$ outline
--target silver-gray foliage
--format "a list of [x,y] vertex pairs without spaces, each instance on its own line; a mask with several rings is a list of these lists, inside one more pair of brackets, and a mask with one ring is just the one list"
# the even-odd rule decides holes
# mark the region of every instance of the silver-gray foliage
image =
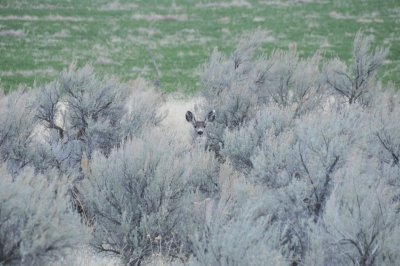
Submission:
[[91,173],[88,179],[83,181],[82,193],[89,210],[95,217],[95,227],[93,244],[100,252],[107,252],[121,257],[127,265],[140,265],[152,255],[157,254],[172,256],[179,256],[185,249],[185,235],[180,235],[186,224],[186,216],[183,206],[183,199],[198,190],[212,192],[216,189],[212,179],[215,166],[217,163],[213,157],[203,151],[195,151],[189,154],[186,148],[181,146],[170,136],[158,131],[151,131],[139,138],[134,137],[118,149],[114,149],[107,157],[99,153],[95,154],[91,167]]
[[[128,265],[139,265],[148,262],[154,254],[175,257],[190,265],[393,265],[399,261],[400,205],[400,124],[396,122],[400,116],[400,94],[393,85],[382,86],[376,74],[387,53],[386,49],[380,47],[370,53],[371,39],[358,32],[353,47],[354,62],[349,68],[338,59],[325,61],[319,52],[308,58],[300,58],[294,45],[287,51],[275,51],[269,56],[260,53],[265,33],[258,31],[239,43],[238,47],[229,57],[215,50],[205,67],[202,79],[205,110],[216,110],[216,121],[208,127],[211,144],[223,159],[219,160],[203,148],[182,145],[177,137],[157,128],[163,117],[158,111],[162,101],[159,94],[136,84],[133,91],[115,81],[97,78],[90,67],[68,70],[57,80],[34,93],[17,91],[0,99],[0,156],[17,183],[32,179],[17,178],[26,166],[33,166],[37,173],[58,172],[74,178],[84,173],[88,177],[75,185],[87,213],[93,220],[93,244],[98,250],[119,256]],[[90,161],[83,172],[82,159]],[[45,135],[36,134],[41,126]],[[4,239],[12,238],[6,234]]]
[[192,242],[193,258],[188,265],[285,265],[289,262],[280,254],[276,244],[278,237],[275,228],[271,226],[272,222],[275,218],[273,212],[275,200],[268,195],[263,193],[263,190],[254,186],[247,181],[239,174],[235,173],[233,169],[228,165],[223,165],[220,170],[219,176],[220,182],[220,189],[219,197],[209,198],[196,202],[195,208],[193,208],[192,215],[197,220],[192,220],[193,228],[190,235]]
[[54,178],[57,173],[48,173],[48,177],[35,175],[33,170],[27,169],[21,172],[17,179],[13,180],[3,166],[0,171],[0,265],[43,265],[64,256],[66,250],[71,249],[87,241],[88,231],[81,222],[81,218],[71,207],[67,191],[68,187],[66,183]]
[[15,177],[17,176],[20,170],[32,162],[32,152],[31,148],[33,144],[34,130],[34,111],[31,105],[32,93],[26,91],[22,89],[15,90],[6,96],[0,93],[0,158],[2,162],[7,162],[8,171]]
[[[246,134],[241,128],[246,127],[253,127],[258,128],[257,135],[265,123],[291,123],[296,118],[313,110],[322,108],[322,100],[325,94],[319,68],[321,57],[319,52],[309,58],[301,59],[297,53],[296,48],[292,47],[289,51],[274,51],[270,56],[260,55],[258,51],[263,42],[264,32],[258,31],[246,39],[241,41],[231,56],[226,56],[216,50],[212,54],[209,63],[205,65],[205,69],[201,79],[205,89],[203,95],[206,101],[205,109],[216,109],[216,122],[211,131],[216,143],[222,147],[222,154],[234,161],[238,168],[245,170],[251,165],[249,152],[256,141],[259,146],[259,135],[254,137]],[[273,106],[277,110],[287,109],[291,113],[291,117],[286,115],[283,122],[278,118],[273,122],[261,122],[272,118],[266,116],[271,114]],[[251,139],[252,143],[244,143],[239,147],[231,137],[238,134],[248,141]]]
[[314,246],[319,255],[309,256],[309,263],[313,264],[319,259],[319,264],[328,265],[396,265],[399,260],[400,249],[397,244],[400,230],[398,204],[394,200],[399,191],[398,185],[394,187],[392,182],[398,178],[400,173],[398,167],[393,167],[387,164],[382,164],[379,159],[373,157],[365,159],[358,156],[336,174],[338,180],[335,184],[327,204],[321,228],[315,232],[320,236],[313,235],[312,240],[320,243]]
[[80,168],[82,157],[90,159],[93,152],[99,151],[106,155],[114,148],[133,135],[140,135],[145,128],[158,125],[164,118],[159,109],[162,103],[161,96],[144,84],[122,85],[117,81],[110,78],[99,78],[88,65],[78,70],[73,64],[69,69],[62,73],[58,79],[33,91],[19,89],[7,95],[1,95],[0,102],[0,157],[3,162],[7,161],[9,172],[16,176],[19,170],[27,166],[33,166],[37,172],[43,173],[53,168],[57,169],[63,174],[81,177],[83,173]]
[[383,47],[377,47],[374,53],[370,53],[370,49],[372,38],[363,34],[360,30],[356,35],[353,47],[353,61],[351,66],[349,67],[339,59],[334,59],[326,64],[324,68],[324,80],[329,87],[336,93],[344,98],[350,104],[358,101],[362,103],[368,103],[376,86],[376,75],[377,71],[382,64],[388,53],[388,49]]
[[[261,42],[254,42],[258,35],[249,39],[251,50],[241,50],[242,44],[230,57],[214,52],[203,76],[207,108],[215,108],[219,114],[216,134],[223,146],[221,154],[242,174],[256,187],[275,200],[276,208],[266,202],[268,212],[273,218],[269,223],[269,229],[276,232],[275,241],[269,247],[280,252],[283,257],[292,264],[339,265],[347,264],[362,265],[393,264],[397,257],[394,233],[398,232],[399,192],[398,172],[399,160],[399,129],[395,119],[399,114],[399,96],[395,89],[385,88],[378,82],[376,74],[387,53],[387,49],[379,47],[374,52],[370,52],[371,39],[360,32],[356,35],[353,48],[354,64],[348,69],[339,59],[323,63],[318,53],[307,59],[300,59],[292,47],[288,52],[276,51],[269,57],[257,57],[255,50]],[[213,237],[219,239],[223,231],[233,224],[229,219],[218,226],[210,228],[199,241],[206,244],[205,258],[217,260],[226,256],[218,253],[231,248],[229,242],[221,239],[219,246],[212,247]],[[352,187],[346,180],[362,185]],[[235,204],[239,204],[243,198],[236,198]],[[367,213],[367,206],[371,206],[371,214]]]
[[[45,191],[40,195],[40,190],[30,178],[22,174],[27,169],[34,169],[35,182],[43,182],[47,179],[55,182],[60,179],[67,183],[81,179],[89,174],[88,170],[93,153],[109,156],[112,149],[117,148],[134,136],[140,136],[148,128],[157,126],[164,117],[159,111],[162,101],[160,94],[156,92],[143,83],[124,85],[110,78],[99,78],[89,65],[80,69],[73,66],[60,75],[58,79],[36,90],[17,90],[7,95],[0,94],[0,163],[4,163],[15,182],[8,185],[7,175],[1,176],[1,189],[13,188],[24,183],[32,183],[36,194],[25,186],[18,194],[5,196],[16,199],[9,202],[1,200],[1,207],[10,208],[0,214],[9,215],[8,210],[15,209],[15,216],[3,217],[15,223],[15,230],[4,222],[2,243],[4,260],[19,259],[19,243],[12,241],[19,241],[24,244],[24,259],[32,255],[36,266],[36,256],[45,257],[51,256],[53,251],[57,255],[64,245],[75,249],[80,242],[74,240],[79,231],[69,216],[70,209],[62,211],[59,201],[64,201],[65,206],[71,203],[71,197],[63,196],[63,192],[73,196],[76,207],[85,213],[85,220],[89,214],[82,204],[82,195],[79,189],[79,182],[64,188],[57,188],[58,194],[52,198],[54,206],[46,207],[51,194]],[[21,239],[16,231],[25,230],[27,234],[35,229],[25,229],[21,226],[33,226],[28,222],[31,218],[39,227],[41,222],[64,223],[57,220],[65,218],[65,222],[71,222],[71,226],[65,225],[65,230],[56,231],[54,227],[44,228],[46,232],[38,231],[33,237],[46,237],[38,242],[34,239],[25,236]],[[53,240],[60,243],[51,244],[47,250],[40,245],[47,245],[46,239]],[[28,245],[38,245],[38,254]],[[24,201],[37,205],[24,206]],[[27,207],[32,208],[31,212],[24,213]],[[38,197],[43,197],[42,203]],[[10,250],[8,244],[13,246]],[[71,239],[71,244],[66,243]]]
[[[50,163],[46,164],[66,171],[72,169],[77,170],[84,153],[90,159],[94,151],[99,151],[107,155],[115,147],[132,135],[138,135],[146,126],[159,124],[163,117],[158,113],[160,104],[158,96],[150,91],[146,91],[142,88],[137,88],[132,93],[127,86],[119,84],[115,79],[100,79],[94,73],[90,65],[78,70],[73,66],[62,74],[58,80],[45,86],[43,89],[39,90],[35,104],[37,108],[36,118],[41,125],[48,129],[50,133],[42,142],[38,144],[38,148]],[[45,160],[40,157],[39,162]]]

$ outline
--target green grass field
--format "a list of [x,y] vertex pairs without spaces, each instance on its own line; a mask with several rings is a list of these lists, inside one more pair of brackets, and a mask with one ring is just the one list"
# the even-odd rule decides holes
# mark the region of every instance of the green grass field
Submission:
[[15,88],[22,83],[32,87],[35,81],[39,85],[55,78],[58,74],[75,60],[79,66],[92,62],[97,73],[117,76],[121,81],[128,81],[140,76],[153,81],[156,77],[155,62],[161,75],[161,89],[166,92],[179,91],[189,94],[200,89],[199,74],[203,65],[215,47],[228,53],[232,50],[240,36],[260,28],[268,33],[267,42],[263,48],[266,54],[275,49],[287,49],[288,45],[296,43],[301,56],[309,56],[319,49],[326,58],[339,57],[346,61],[351,59],[352,42],[357,31],[361,28],[366,34],[374,36],[374,45],[390,46],[389,56],[380,74],[380,78],[385,81],[392,80],[399,84],[400,80],[400,2],[396,0],[335,0],[246,0],[203,1],[185,0],[139,0],[135,1],[119,0],[108,1],[104,0],[0,0],[0,86],[7,91]]

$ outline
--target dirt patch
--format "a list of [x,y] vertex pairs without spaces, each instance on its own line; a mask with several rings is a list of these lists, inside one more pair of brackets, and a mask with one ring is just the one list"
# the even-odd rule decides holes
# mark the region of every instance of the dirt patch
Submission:
[[247,1],[243,0],[233,0],[235,1],[225,2],[220,2],[206,3],[202,3],[196,4],[196,7],[199,8],[207,9],[212,8],[212,9],[221,8],[252,8],[252,4]]
[[0,20],[6,20],[25,21],[53,21],[51,22],[60,21],[76,22],[89,21],[93,21],[93,18],[88,18],[67,16],[53,15],[41,17],[35,16],[30,16],[26,15],[22,16],[8,15],[10,16],[0,16]]
[[0,31],[0,36],[8,36],[13,37],[22,38],[26,37],[26,32],[25,34],[24,30],[18,29],[20,30],[8,30]]
[[99,9],[99,10],[104,11],[117,11],[132,10],[136,9],[138,6],[137,4],[131,3],[121,3],[118,1],[115,1],[111,2],[101,6]]
[[193,129],[191,124],[186,121],[185,116],[186,112],[189,110],[196,112],[200,107],[201,101],[202,103],[202,98],[198,97],[192,98],[185,98],[177,96],[170,96],[167,100],[161,111],[167,114],[166,118],[163,122],[163,126],[167,130],[173,134],[179,139],[188,144],[191,140],[191,132]]
[[71,36],[70,31],[65,29],[63,29],[57,32],[52,36],[55,38],[66,38]]
[[147,15],[141,14],[136,14],[132,16],[133,21],[134,20],[143,20],[151,22],[166,21],[171,21],[184,22],[188,20],[188,16],[186,14],[180,15],[169,15],[151,14]]
[[380,18],[379,17],[379,12],[374,12],[358,15],[360,16],[355,16],[347,14],[340,13],[336,11],[331,11],[329,14],[330,17],[334,19],[341,20],[355,20],[360,23],[383,23],[384,21]]
[[293,5],[310,4],[315,3],[322,4],[326,4],[330,2],[326,0],[297,0],[285,1],[263,0],[264,1],[259,1],[260,4],[271,6],[283,7],[287,7]]
[[21,76],[25,77],[44,76],[53,76],[57,74],[58,73],[60,73],[54,69],[50,68],[45,68],[47,69],[26,70],[20,70],[8,71],[4,71],[0,72],[0,77],[6,77]]
[[184,30],[177,32],[174,34],[164,36],[159,42],[159,45],[163,47],[172,47],[181,46],[189,44],[206,45],[210,42],[212,41],[211,38],[205,36],[201,36],[199,32],[195,31],[191,31],[190,29],[184,29]]
[[58,261],[53,263],[49,263],[49,265],[54,266],[70,265],[83,266],[116,266],[123,265],[121,261],[117,257],[108,256],[104,254],[97,253],[87,246],[86,246],[70,251],[66,254],[65,258],[61,259]]
[[94,63],[97,65],[112,65],[117,64],[113,60],[107,57],[101,56],[99,57],[98,57]]

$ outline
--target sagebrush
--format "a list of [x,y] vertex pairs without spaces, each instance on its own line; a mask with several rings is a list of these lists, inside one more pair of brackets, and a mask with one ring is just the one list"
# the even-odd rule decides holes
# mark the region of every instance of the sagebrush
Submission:
[[[142,265],[160,257],[169,262],[191,265],[395,265],[399,262],[400,202],[400,127],[397,120],[400,115],[400,95],[394,83],[382,84],[377,74],[388,52],[387,48],[379,46],[371,52],[372,38],[359,31],[355,36],[352,62],[344,63],[340,59],[326,60],[319,51],[309,58],[301,58],[294,45],[286,51],[278,50],[269,55],[261,53],[266,32],[258,31],[245,37],[230,56],[214,50],[201,75],[203,102],[199,108],[206,112],[213,110],[213,123],[207,123],[207,145],[183,144],[181,139],[161,123],[166,114],[162,113],[163,96],[143,83],[127,85],[108,78],[98,78],[88,66],[81,69],[73,67],[61,74],[60,78],[36,91],[18,90],[1,98],[0,158],[7,170],[8,186],[28,186],[30,192],[20,192],[27,198],[34,185],[24,174],[29,167],[40,180],[63,180],[68,191],[74,191],[89,227],[93,229],[89,243],[99,251],[119,257],[127,265]],[[52,254],[42,250],[40,256],[46,257]],[[4,240],[13,238],[5,233]],[[182,124],[187,123],[182,112]],[[8,195],[5,189],[0,196]]]

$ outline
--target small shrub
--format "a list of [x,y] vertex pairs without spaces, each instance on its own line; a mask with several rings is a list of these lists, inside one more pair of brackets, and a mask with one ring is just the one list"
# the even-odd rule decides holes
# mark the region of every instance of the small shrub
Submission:
[[165,119],[166,115],[160,112],[161,108],[163,105],[163,99],[162,95],[152,88],[149,84],[142,80],[139,79],[128,85],[130,89],[127,99],[124,102],[125,113],[121,119],[121,130],[122,136],[132,136],[130,135],[139,136],[144,131],[150,127],[159,126],[161,122]]
[[65,251],[74,248],[87,241],[88,233],[80,218],[71,207],[69,203],[67,190],[68,188],[65,184],[60,182],[50,172],[47,177],[34,175],[32,170],[24,170],[14,181],[2,167],[0,177],[0,264],[13,265],[44,265],[50,261],[58,259],[65,255]]
[[158,112],[162,102],[159,95],[143,82],[133,83],[131,91],[126,85],[122,85],[115,80],[108,78],[98,78],[89,65],[77,70],[73,64],[69,69],[61,74],[59,79],[41,88],[37,93],[36,99],[33,105],[36,109],[36,116],[37,124],[42,126],[48,131],[34,147],[38,152],[33,159],[37,170],[43,172],[48,168],[55,168],[64,173],[82,178],[83,173],[80,167],[82,159],[86,157],[90,160],[93,153],[99,151],[105,155],[109,154],[114,147],[118,146],[125,140],[133,135],[140,135],[145,128],[158,125],[164,117]]
[[[87,66],[78,70],[73,66],[62,74],[58,80],[49,84],[39,91],[36,102],[37,110],[36,119],[45,127],[58,133],[57,135],[53,134],[53,140],[46,143],[49,145],[58,144],[62,144],[60,152],[66,154],[62,156],[56,154],[55,158],[69,156],[64,160],[68,160],[67,166],[76,168],[80,161],[82,154],[85,153],[90,158],[93,151],[100,150],[104,153],[108,153],[113,147],[119,143],[122,136],[118,135],[121,133],[119,122],[124,113],[124,104],[127,94],[127,90],[116,82],[110,79],[106,79],[102,80],[96,77],[91,67]],[[74,142],[79,145],[81,149],[75,149],[77,153],[70,153],[65,151],[71,150],[70,145]]]
[[393,205],[393,198],[399,191],[399,187],[394,187],[390,185],[392,179],[399,176],[399,167],[379,166],[380,162],[374,158],[368,159],[358,156],[349,161],[346,167],[336,175],[340,176],[340,181],[336,183],[331,196],[328,201],[322,227],[324,248],[321,253],[325,260],[324,265],[352,264],[357,265],[396,265],[399,259],[400,250],[393,235],[399,232],[398,214]]
[[[276,104],[271,104],[260,109],[248,125],[234,130],[226,130],[224,136],[224,146],[222,153],[225,157],[232,161],[234,167],[238,170],[244,173],[249,173],[254,166],[254,158],[267,138],[277,138],[282,133],[289,131],[293,128],[294,118],[294,108],[290,107],[280,107]],[[266,147],[265,151],[268,152],[268,147],[266,143],[265,147]]]
[[15,177],[18,175],[19,171],[27,165],[31,163],[32,157],[32,153],[31,146],[33,145],[34,133],[34,111],[31,107],[32,97],[32,93],[19,88],[18,90],[11,92],[8,96],[0,95],[0,158],[2,162],[7,162],[7,167],[10,174]]
[[[374,135],[371,137],[373,142],[369,148],[371,149],[377,148],[371,152],[379,154],[379,158],[386,163],[390,163],[394,166],[400,166],[400,128],[399,124],[394,122],[400,115],[400,97],[399,93],[394,91],[393,88],[389,88],[377,98],[375,105],[375,118],[376,124],[374,124]],[[375,142],[379,143],[377,146]]]
[[328,87],[334,91],[338,95],[342,97],[350,104],[358,101],[366,104],[370,101],[376,87],[376,74],[379,68],[382,64],[388,53],[388,48],[377,47],[374,53],[370,53],[371,37],[364,36],[363,32],[360,31],[356,34],[353,46],[353,64],[349,67],[339,59],[334,59],[326,64],[323,71],[324,75],[324,80]]
[[191,232],[190,236],[192,243],[193,258],[189,261],[189,265],[286,265],[287,261],[282,256],[279,251],[275,249],[273,244],[276,236],[271,225],[275,215],[268,210],[274,202],[268,195],[264,195],[258,190],[242,179],[231,169],[226,166],[222,166],[220,174],[221,183],[223,183],[220,197],[208,200],[205,204],[205,217],[196,221],[195,226]]

